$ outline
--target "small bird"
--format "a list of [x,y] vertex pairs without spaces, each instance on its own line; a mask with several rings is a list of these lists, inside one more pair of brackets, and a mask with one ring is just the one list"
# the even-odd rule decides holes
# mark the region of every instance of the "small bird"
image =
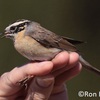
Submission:
[[[79,44],[83,42],[81,41],[75,40],[70,38],[58,35],[44,28],[38,23],[33,21],[22,19],[20,20],[18,20],[12,24],[5,28],[5,34],[4,36],[13,40],[15,49],[22,55],[32,61],[44,61],[51,60],[60,52],[65,50],[66,51],[71,52],[75,52],[80,53],[79,52],[75,46],[77,44]],[[79,54],[79,60],[80,62],[84,67],[85,68],[99,75],[100,75],[100,70],[94,67],[82,58],[83,57]]]

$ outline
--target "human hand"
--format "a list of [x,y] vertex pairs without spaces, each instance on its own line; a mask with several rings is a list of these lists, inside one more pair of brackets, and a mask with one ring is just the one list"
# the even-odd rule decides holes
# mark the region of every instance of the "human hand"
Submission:
[[[36,93],[34,98],[35,98],[35,100],[36,100],[39,98],[41,99],[39,100],[45,100],[45,98],[47,98],[49,94],[49,93],[49,90],[51,94],[51,91],[53,82],[53,78],[48,79],[49,81],[45,86],[44,88],[41,87],[41,83],[39,84],[40,86],[37,85],[38,80],[39,80],[40,83],[40,81],[38,78],[37,83],[36,80],[35,76],[41,76],[45,75],[49,73],[53,67],[53,66],[52,62],[48,61],[44,61],[46,62],[36,63],[30,63],[23,66],[14,68],[14,69],[9,72],[4,73],[0,78],[0,100],[31,100],[30,94],[28,93],[31,93],[27,91],[35,92],[37,91],[33,89],[33,86],[31,90],[30,85],[32,85],[33,83],[34,88],[38,90],[40,91],[38,92],[41,92],[41,90],[46,89],[48,92],[47,91],[46,96],[47,97],[42,97],[42,95],[44,96],[45,94],[45,90],[44,92],[42,91],[42,93],[41,93],[37,93],[41,95],[38,95],[38,98],[36,95],[38,94]],[[48,87],[49,84],[51,88],[45,88]],[[45,83],[45,80],[41,81]],[[29,78],[28,80],[26,79]],[[28,82],[25,82],[26,81]],[[33,100],[34,100],[34,99],[32,99]]]
[[[50,96],[52,100],[52,94],[56,93],[56,94],[61,92],[65,90],[65,87],[63,87],[64,82],[67,81],[78,74],[79,73],[81,69],[81,65],[79,64],[78,59],[79,56],[75,53],[68,54],[67,52],[63,52],[59,54],[51,61],[47,61],[39,63],[30,63],[21,67],[17,68],[15,68],[11,71],[2,75],[0,79],[0,100],[15,100],[16,97],[17,99],[18,100],[22,99],[21,100],[25,99],[26,100],[30,100],[31,97],[35,99],[32,100],[36,100],[36,97],[40,98],[40,100],[48,100],[44,98],[49,98],[49,96]],[[22,87],[18,84],[20,80],[28,76],[32,76],[29,81],[27,81],[27,89],[25,89],[26,87]],[[35,92],[36,94],[36,91],[40,92],[40,96],[38,95],[34,95]],[[33,92],[33,97],[29,94],[32,94]],[[38,76],[40,77],[35,77],[34,79],[34,76]],[[55,83],[54,81],[55,79]],[[37,84],[38,82],[38,86]],[[49,85],[49,89],[48,87]],[[41,97],[42,95],[42,99]],[[50,75],[47,75],[48,74]]]

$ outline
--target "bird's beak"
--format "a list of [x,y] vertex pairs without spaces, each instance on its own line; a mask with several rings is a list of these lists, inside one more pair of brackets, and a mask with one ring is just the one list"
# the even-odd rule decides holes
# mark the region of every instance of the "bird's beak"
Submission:
[[4,35],[0,38],[4,38],[4,37],[8,38],[12,36],[12,34],[11,33],[6,31],[5,33],[4,31]]
[[5,31],[4,34],[7,35],[12,33],[9,31]]

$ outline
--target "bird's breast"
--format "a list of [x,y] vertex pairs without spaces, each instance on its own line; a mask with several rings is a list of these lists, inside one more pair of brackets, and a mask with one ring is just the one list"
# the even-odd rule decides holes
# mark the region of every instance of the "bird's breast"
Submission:
[[47,48],[43,46],[38,42],[34,39],[28,36],[23,36],[21,37],[17,37],[15,40],[15,41],[14,45],[17,51],[25,57],[29,59],[30,60],[40,60],[38,61],[50,60],[57,54],[62,50],[55,48]]

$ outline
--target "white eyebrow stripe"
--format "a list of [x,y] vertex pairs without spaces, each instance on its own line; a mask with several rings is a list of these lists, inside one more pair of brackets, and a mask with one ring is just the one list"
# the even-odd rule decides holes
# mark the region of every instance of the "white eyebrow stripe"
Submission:
[[22,23],[28,22],[28,20],[23,21],[17,22],[16,22],[12,24],[7,27],[6,27],[5,31],[6,30],[13,26],[16,26]]

